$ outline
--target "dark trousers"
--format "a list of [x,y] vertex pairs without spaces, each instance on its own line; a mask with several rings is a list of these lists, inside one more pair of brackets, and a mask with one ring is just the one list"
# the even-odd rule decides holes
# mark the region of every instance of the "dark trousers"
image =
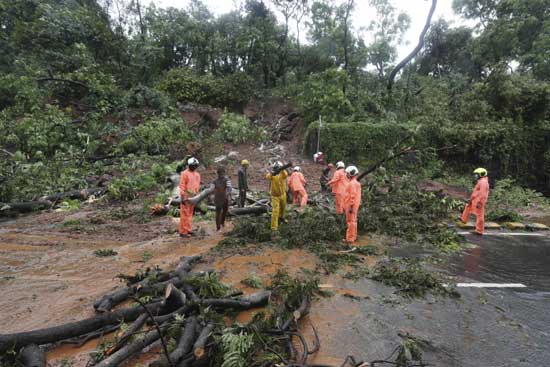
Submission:
[[218,231],[225,223],[225,218],[228,211],[228,203],[227,201],[221,206],[216,206],[216,227]]
[[238,203],[238,207],[242,208],[243,207],[245,206],[246,202],[246,190],[240,189],[239,192]]

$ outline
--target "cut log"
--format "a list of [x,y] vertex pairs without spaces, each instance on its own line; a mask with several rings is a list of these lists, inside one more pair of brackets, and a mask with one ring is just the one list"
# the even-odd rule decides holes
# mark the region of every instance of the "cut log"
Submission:
[[139,291],[152,293],[158,291],[163,291],[169,283],[177,286],[181,285],[181,281],[189,276],[189,272],[193,264],[201,259],[201,256],[195,256],[181,257],[180,262],[177,266],[174,272],[170,274],[171,278],[163,282],[150,286],[150,280],[147,278],[140,281],[130,287],[116,290],[102,297],[95,302],[94,303],[94,309],[98,312],[106,312],[111,310],[116,305],[124,301],[131,295]]
[[18,360],[22,366],[27,367],[46,367],[46,356],[44,351],[39,346],[35,344],[31,344],[21,349],[20,354],[19,352]]
[[95,367],[115,367],[120,365],[124,361],[130,357],[137,354],[146,347],[150,345],[162,337],[156,329],[146,333],[143,338],[124,347],[119,350],[107,358],[95,365]]
[[[39,345],[58,342],[62,340],[77,337],[97,330],[106,326],[120,323],[121,321],[128,322],[136,320],[144,310],[140,308],[127,308],[108,313],[101,314],[94,317],[75,322],[65,324],[48,328],[10,334],[0,334],[0,353],[7,351],[11,348],[17,349],[31,344],[35,344]],[[148,309],[154,314],[158,314],[162,307],[162,303],[159,302],[147,305]]]
[[199,303],[204,306],[209,306],[215,308],[250,309],[251,308],[260,307],[266,305],[272,292],[266,291],[261,291],[239,299],[228,299],[224,298],[220,299],[200,299]]
[[142,313],[128,328],[118,339],[117,344],[108,351],[108,355],[111,355],[121,349],[124,345],[130,338],[133,334],[140,330],[145,324],[148,318],[149,317],[147,313]]
[[[162,324],[166,322],[170,322],[175,319],[176,314],[177,315],[185,315],[194,308],[190,305],[186,305],[168,314],[155,317],[154,320],[157,324]],[[148,319],[147,322],[149,325],[153,324],[153,320]]]
[[309,297],[304,297],[302,300],[301,304],[298,309],[293,312],[293,316],[295,321],[299,320],[309,313],[309,311],[311,303]]
[[194,343],[196,333],[197,325],[197,320],[194,315],[186,320],[185,325],[182,331],[182,334],[178,342],[176,349],[169,355],[171,363],[168,360],[164,355],[158,360],[150,364],[150,367],[168,367],[171,365],[176,366],[180,364],[183,360],[186,354],[190,352]]
[[228,213],[230,216],[251,215],[257,215],[265,213],[267,213],[268,209],[267,206],[253,206],[249,207],[239,208],[234,208],[229,210]]
[[17,202],[4,204],[0,204],[0,215],[3,213],[27,213],[35,211],[48,209],[52,208],[54,204],[52,202],[43,200],[38,201],[24,202]]
[[206,344],[215,326],[213,322],[210,322],[201,332],[199,336],[195,342],[193,346],[193,353],[196,359],[199,360],[203,359],[206,355]]
[[184,306],[186,304],[187,298],[184,292],[177,288],[172,284],[168,284],[166,288],[165,295],[165,300],[171,299],[180,307]]
[[56,202],[64,199],[83,200],[87,199],[93,195],[100,195],[106,192],[106,187],[98,187],[96,188],[87,188],[80,190],[74,190],[66,192],[53,194],[39,198],[41,199],[39,200]]
[[124,301],[129,297],[132,292],[131,288],[120,289],[116,290],[109,294],[105,295],[94,303],[93,308],[98,312],[107,312],[111,310],[114,306]]

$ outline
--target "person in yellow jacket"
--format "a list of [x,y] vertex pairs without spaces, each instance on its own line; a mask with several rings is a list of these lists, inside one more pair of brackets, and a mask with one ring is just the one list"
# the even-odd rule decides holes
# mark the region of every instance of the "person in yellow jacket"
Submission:
[[284,220],[286,209],[286,203],[287,199],[286,192],[287,191],[286,182],[288,175],[286,169],[293,165],[290,163],[284,165],[278,160],[272,167],[272,172],[267,174],[266,178],[270,183],[270,190],[272,209],[271,228],[272,232],[278,230],[279,220]]

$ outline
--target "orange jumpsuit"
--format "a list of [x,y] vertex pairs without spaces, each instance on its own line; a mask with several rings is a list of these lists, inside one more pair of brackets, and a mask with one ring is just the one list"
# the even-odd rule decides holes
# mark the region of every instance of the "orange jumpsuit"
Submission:
[[476,217],[476,232],[483,235],[484,229],[484,213],[485,207],[489,193],[489,186],[488,177],[481,177],[477,182],[471,195],[470,203],[466,205],[461,218],[464,223],[468,221],[470,214],[474,214]]
[[336,214],[343,214],[344,204],[345,191],[348,180],[344,169],[337,169],[334,174],[332,179],[327,183],[332,186],[332,191],[335,196],[336,204]]
[[308,196],[304,186],[306,183],[304,176],[301,172],[293,172],[289,178],[288,187],[292,190],[293,196],[293,203],[295,206],[298,202],[298,198],[300,195],[300,206],[305,207],[307,203]]
[[345,189],[345,205],[344,203],[347,226],[346,239],[349,243],[355,242],[357,238],[357,223],[358,211],[361,201],[361,185],[357,178],[358,177],[352,177]]
[[191,196],[199,192],[201,178],[198,172],[187,169],[181,173],[179,188],[181,200],[180,209],[180,218],[179,233],[185,235],[190,233],[192,228],[192,220],[194,209],[194,205],[185,201]]

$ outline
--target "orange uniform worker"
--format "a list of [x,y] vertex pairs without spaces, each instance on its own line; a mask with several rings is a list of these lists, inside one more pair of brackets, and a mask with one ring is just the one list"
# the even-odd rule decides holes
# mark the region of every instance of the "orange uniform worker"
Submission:
[[181,200],[180,209],[180,218],[179,233],[180,237],[190,237],[192,228],[192,220],[194,209],[194,205],[186,200],[191,196],[198,193],[200,188],[201,176],[196,170],[199,166],[199,162],[196,158],[192,157],[187,160],[188,168],[181,173],[179,187]]
[[300,207],[306,207],[307,203],[308,196],[304,186],[307,182],[304,176],[301,172],[301,168],[298,166],[293,167],[293,172],[290,177],[288,183],[289,188],[292,190],[293,198],[293,203],[295,206],[298,202],[298,198],[300,197]]
[[357,224],[358,212],[361,202],[361,185],[357,178],[359,172],[356,166],[348,166],[345,171],[349,181],[345,188],[345,200],[344,205],[347,225],[347,229],[345,242],[352,244],[357,240]]
[[348,182],[345,171],[345,166],[344,162],[340,161],[336,163],[336,170],[334,174],[332,179],[328,183],[328,185],[332,186],[332,192],[335,196],[336,206],[336,214],[343,214],[344,204],[345,189]]
[[469,202],[464,209],[462,216],[462,222],[466,223],[468,220],[470,215],[473,214],[476,216],[476,224],[475,233],[482,236],[484,232],[484,212],[489,193],[489,185],[487,173],[487,170],[483,168],[477,168],[474,172],[474,178],[476,183]]

